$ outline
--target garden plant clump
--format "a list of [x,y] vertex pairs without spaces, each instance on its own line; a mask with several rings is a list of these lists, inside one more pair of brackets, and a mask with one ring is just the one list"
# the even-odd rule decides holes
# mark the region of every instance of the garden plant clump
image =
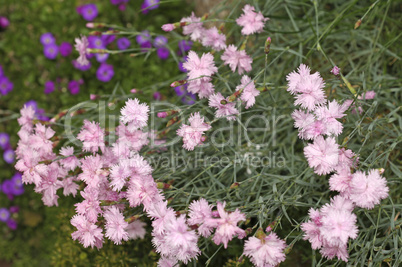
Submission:
[[[48,115],[33,102],[25,103],[16,117],[19,127],[13,150],[6,132],[0,136],[3,148],[15,153],[17,174],[10,180],[16,184],[7,196],[11,198],[24,192],[21,182],[40,195],[42,202],[56,213],[60,236],[50,260],[52,264],[62,266],[71,264],[161,266],[308,266],[380,265],[399,266],[402,262],[401,247],[400,188],[401,178],[399,151],[400,135],[401,61],[396,52],[401,35],[395,23],[397,15],[391,11],[399,6],[392,1],[334,3],[265,1],[220,1],[206,14],[191,12],[176,18],[165,17],[154,29],[125,27],[98,19],[101,10],[97,4],[87,3],[77,6],[76,12],[85,22],[81,33],[74,36],[75,44],[64,41],[58,46],[54,34],[47,32],[39,37],[46,60],[59,60],[57,56],[68,57],[75,72],[93,71],[87,76],[74,75],[74,81],[62,78],[44,83],[46,95],[65,93],[79,96],[92,79],[103,86],[103,92],[93,91],[82,100]],[[159,61],[171,69],[154,68],[143,74],[149,77],[148,84],[127,84],[127,79],[136,79],[134,68],[131,77],[119,75],[119,62],[128,59],[135,61]],[[149,16],[172,3],[161,1],[145,1],[136,9],[138,15]],[[17,228],[9,223],[14,207],[0,209],[0,218],[10,229]],[[129,12],[131,1],[104,1],[117,7],[116,12]],[[68,250],[61,250],[64,241]]]

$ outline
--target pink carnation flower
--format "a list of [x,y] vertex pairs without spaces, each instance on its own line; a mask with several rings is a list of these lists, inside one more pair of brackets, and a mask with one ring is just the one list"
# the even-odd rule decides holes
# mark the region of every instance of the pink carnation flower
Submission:
[[193,11],[190,17],[188,17],[182,18],[180,22],[182,23],[185,22],[189,24],[185,26],[183,26],[183,34],[186,35],[190,35],[190,38],[194,41],[198,41],[202,38],[204,30],[203,23],[201,22],[201,18],[195,16],[194,12]]
[[80,38],[75,38],[75,43],[76,41],[75,48],[79,53],[79,56],[77,60],[77,61],[81,66],[85,66],[89,64],[89,62],[87,58],[87,55],[89,55],[88,50],[89,44],[88,40],[86,36],[81,36],[81,40]]
[[178,260],[183,261],[186,265],[191,259],[196,258],[201,253],[197,245],[198,237],[194,230],[190,230],[186,222],[185,215],[182,215],[166,224],[166,233],[164,237],[164,241],[170,248],[171,253],[170,254],[175,256]]
[[243,75],[241,80],[241,84],[236,87],[236,91],[243,90],[242,95],[241,93],[240,99],[245,102],[246,102],[246,110],[255,104],[255,97],[259,95],[261,93],[255,87],[254,82],[251,78],[246,75]]
[[295,106],[300,104],[303,108],[307,108],[309,110],[314,110],[318,104],[319,105],[324,104],[326,100],[324,91],[323,90],[325,84],[319,73],[310,74],[310,68],[302,63],[298,68],[298,72],[293,72],[287,75],[288,87],[288,91],[292,94],[297,94],[296,97]]
[[386,179],[381,176],[378,170],[369,170],[369,174],[366,176],[363,172],[359,171],[353,174],[353,177],[351,181],[351,188],[349,198],[358,206],[363,208],[372,209],[375,205],[379,204],[381,199],[385,199],[388,195],[389,187],[388,189]]
[[79,134],[77,135],[77,139],[81,140],[83,143],[83,151],[87,151],[95,153],[98,152],[99,147],[103,153],[105,147],[104,138],[105,133],[103,129],[99,127],[99,123],[93,122],[87,121],[89,120],[84,120],[84,125]]
[[71,224],[78,229],[77,230],[71,234],[73,240],[78,240],[85,247],[89,247],[90,245],[92,249],[95,245],[99,250],[102,246],[103,242],[103,237],[102,230],[95,225],[95,224],[90,222],[82,215],[75,215],[71,220]]
[[77,158],[77,157],[73,155],[74,153],[74,148],[70,146],[66,146],[68,147],[62,147],[60,150],[60,155],[67,158],[61,159],[60,158],[60,163],[64,168],[69,170],[73,170],[77,167],[80,166],[80,162]]
[[318,120],[320,120],[324,123],[325,127],[325,134],[330,135],[330,134],[339,135],[342,131],[343,128],[342,123],[337,120],[345,116],[347,114],[343,114],[344,110],[341,105],[339,105],[334,99],[332,102],[328,102],[328,106],[321,106],[317,107],[314,111],[316,115]]
[[340,245],[335,245],[331,246],[329,245],[325,246],[320,249],[320,253],[325,257],[329,259],[333,259],[335,256],[342,260],[346,262],[348,262],[348,258],[349,256],[347,250],[347,244],[338,244]]
[[72,194],[75,198],[79,186],[78,184],[73,181],[75,181],[75,177],[67,177],[62,180],[63,186],[63,195],[68,196],[66,195]]
[[218,32],[218,30],[216,27],[212,27],[212,28],[205,30],[203,34],[202,41],[202,45],[208,47],[213,47],[211,48],[217,51],[220,51],[226,48],[226,36],[223,34]]
[[225,50],[221,57],[221,58],[224,62],[225,65],[229,65],[229,66],[234,73],[237,67],[238,73],[240,76],[244,71],[248,72],[251,71],[252,67],[251,65],[253,61],[251,57],[246,54],[245,50],[239,50],[238,52],[236,46],[232,45],[229,45]]
[[88,156],[83,159],[81,159],[82,167],[82,173],[79,174],[78,179],[79,179],[87,183],[87,185],[94,188],[99,187],[100,180],[104,178],[106,173],[102,168],[103,168],[103,162],[100,156],[96,155],[97,156]]
[[129,123],[128,124],[127,128],[129,132],[133,132],[138,129],[140,129],[146,126],[147,125],[149,108],[145,103],[140,104],[139,100],[137,99],[131,100],[133,99],[128,99],[125,104],[126,104],[121,110],[121,112],[120,121],[124,123],[125,124]]
[[106,221],[105,226],[106,231],[105,236],[109,238],[111,240],[117,245],[121,244],[122,239],[126,241],[130,238],[126,230],[128,224],[125,220],[124,217],[116,206],[111,206],[103,215]]
[[24,107],[20,110],[21,116],[22,117],[18,118],[18,122],[22,129],[23,129],[29,132],[33,129],[33,121],[35,118],[35,111],[33,107],[31,106],[24,105]]
[[320,234],[320,228],[322,225],[322,221],[321,223],[322,216],[319,211],[312,208],[310,208],[309,213],[310,221],[301,224],[301,229],[303,230],[304,234],[303,240],[309,240],[313,249],[317,249],[321,247],[323,243],[322,238]]
[[197,85],[200,85],[202,81],[209,82],[213,74],[217,72],[217,69],[214,63],[214,59],[212,54],[208,53],[202,55],[200,59],[194,51],[190,51],[187,57],[187,62],[183,63],[183,67],[188,71],[188,79]]
[[245,5],[243,8],[244,15],[243,13],[236,21],[238,25],[243,27],[241,31],[242,35],[249,35],[254,33],[258,33],[262,32],[266,21],[270,19],[268,18],[264,18],[264,17],[261,12],[256,13],[254,7],[249,5]]
[[192,202],[189,207],[189,216],[188,223],[191,225],[199,225],[198,229],[198,233],[202,236],[204,237],[208,237],[210,236],[213,229],[213,227],[208,227],[208,225],[203,223],[207,220],[212,218],[212,205],[209,205],[207,201],[205,199],[201,198],[200,200]]
[[[306,112],[302,110],[295,110],[291,115],[295,122],[294,123],[294,128],[298,128],[299,134],[298,133],[299,138],[304,139],[311,139],[312,137],[310,131],[311,133],[311,127],[315,122],[315,117],[312,113]],[[321,134],[320,132],[320,134],[319,134],[313,137],[316,137]]]
[[227,120],[235,120],[237,116],[233,116],[239,114],[239,111],[235,108],[236,103],[234,102],[227,102],[226,104],[222,104],[221,101],[224,100],[228,101],[228,98],[224,98],[221,93],[217,93],[215,94],[210,96],[209,99],[209,106],[217,109],[215,113],[215,117],[217,118],[226,117]]
[[199,145],[203,142],[203,138],[202,138],[205,131],[209,130],[211,127],[210,125],[204,122],[204,118],[200,116],[199,112],[195,112],[197,113],[192,114],[189,119],[190,125],[182,124],[180,128],[177,131],[177,135],[182,137],[183,139],[183,147],[188,150],[190,151],[194,150],[195,146]]
[[284,250],[286,246],[286,242],[280,239],[275,233],[270,233],[270,234],[261,239],[255,237],[251,237],[245,242],[244,249],[244,254],[252,259],[250,261],[258,267],[273,267],[284,261],[286,256],[285,257]]
[[357,219],[356,215],[346,210],[332,210],[326,214],[322,218],[322,227],[320,227],[320,234],[326,241],[329,246],[333,246],[346,245],[349,238],[356,239],[358,231],[356,224]]
[[308,160],[309,166],[314,169],[314,172],[320,175],[329,173],[334,170],[338,163],[339,151],[338,145],[333,137],[329,137],[325,140],[321,135],[315,139],[313,144],[310,144],[304,148],[304,152],[305,156]]
[[187,89],[188,91],[189,92],[193,94],[198,94],[198,95],[202,100],[202,98],[206,98],[213,94],[214,92],[214,86],[211,82],[202,80],[198,85],[195,81],[189,81]]
[[206,220],[206,226],[216,228],[214,236],[212,239],[216,245],[223,244],[225,249],[226,249],[229,241],[233,239],[234,236],[236,236],[240,239],[244,238],[246,234],[244,230],[238,227],[237,225],[239,221],[246,221],[246,216],[237,209],[233,212],[229,213],[224,210],[226,203],[222,203],[218,202],[217,207],[218,213],[220,218],[213,218]]
[[332,175],[329,180],[330,189],[333,191],[337,191],[341,193],[345,193],[346,195],[350,194],[351,186],[351,181],[353,176],[350,172],[350,169],[346,168],[345,168]]
[[159,201],[161,202],[152,203],[147,211],[149,217],[150,217],[155,221],[151,222],[154,230],[152,231],[156,233],[156,235],[162,235],[165,231],[165,225],[166,225],[170,222],[176,218],[176,217],[175,213],[173,209],[169,207],[167,207],[167,202],[165,201]]
[[115,191],[120,191],[126,184],[127,179],[132,175],[131,170],[129,165],[129,161],[123,160],[122,160],[117,164],[113,165],[110,170],[110,176],[111,180],[110,185]]
[[76,212],[81,215],[85,215],[88,221],[93,222],[93,223],[97,222],[97,218],[98,216],[102,211],[100,207],[100,202],[98,197],[100,192],[96,189],[86,186],[84,190],[80,192],[81,195],[84,199],[84,201],[75,204],[76,208]]
[[15,168],[19,171],[23,173],[22,178],[22,183],[29,184],[33,183],[38,186],[42,180],[42,176],[47,175],[48,171],[47,165],[43,164],[38,164],[41,159],[39,153],[30,149],[24,151],[21,159],[16,162]]
[[135,220],[126,227],[125,229],[127,232],[130,239],[144,239],[146,232],[145,228],[146,224],[143,222],[139,220]]
[[143,204],[144,210],[148,210],[151,207],[152,203],[156,203],[163,200],[164,198],[157,186],[152,176],[148,175],[146,176],[141,176],[133,178],[130,181],[129,187],[127,190],[127,195],[126,197],[129,202],[131,207],[134,207]]
[[334,75],[336,76],[339,75],[340,71],[340,68],[336,66],[334,66],[331,70],[330,72]]
[[359,96],[358,95],[358,99],[362,99],[367,100],[374,99],[376,95],[375,91],[368,91],[363,94]]

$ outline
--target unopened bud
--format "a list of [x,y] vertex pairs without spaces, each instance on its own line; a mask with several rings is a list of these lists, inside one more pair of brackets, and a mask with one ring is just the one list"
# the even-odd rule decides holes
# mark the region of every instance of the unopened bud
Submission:
[[94,53],[103,54],[108,53],[106,49],[99,49],[87,48],[87,51],[90,53]]
[[252,232],[252,228],[249,228],[245,229],[245,231],[246,235],[250,235]]
[[157,184],[157,188],[160,189],[170,189],[172,186],[169,184],[161,182],[158,182]]
[[105,27],[105,24],[101,23],[98,23],[90,22],[86,24],[86,27],[89,28],[100,28]]
[[355,29],[359,28],[362,22],[362,20],[360,19],[355,23],[354,28]]
[[165,25],[161,25],[163,26],[161,27],[163,31],[168,32],[172,31],[176,28],[174,24],[163,24]]
[[266,236],[266,234],[265,234],[263,229],[261,228],[259,228],[256,233],[256,237],[261,240],[265,238]]
[[233,183],[230,187],[230,189],[235,189],[239,187],[239,184],[240,183],[237,182]]
[[167,129],[169,127],[178,121],[178,117],[173,117],[175,118],[170,119],[167,124],[166,127]]
[[100,96],[95,94],[90,94],[90,100],[95,100],[99,98],[100,98]]
[[268,37],[265,43],[264,49],[264,53],[267,54],[269,54],[270,50],[271,39],[272,38]]
[[377,169],[381,175],[385,172],[385,169],[384,168],[381,168]]
[[135,88],[134,88],[129,91],[132,93],[137,93],[139,91]]
[[133,216],[132,216],[128,218],[125,219],[126,222],[131,223],[140,218],[140,216],[139,215],[135,215]]
[[89,33],[89,35],[98,36],[102,35],[102,32],[98,31],[93,31]]
[[169,86],[174,87],[175,87],[186,84],[187,82],[187,80],[178,80],[180,81],[176,81],[170,84],[172,85]]
[[157,117],[162,118],[166,118],[167,116],[167,112],[158,112],[157,115]]

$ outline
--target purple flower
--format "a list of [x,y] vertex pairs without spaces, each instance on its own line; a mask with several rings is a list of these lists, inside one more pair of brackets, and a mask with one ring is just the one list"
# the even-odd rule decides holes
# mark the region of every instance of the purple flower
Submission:
[[36,110],[36,115],[38,119],[39,120],[44,121],[48,121],[51,119],[43,114],[45,114],[45,113],[44,109],[40,109],[40,108]]
[[9,219],[10,215],[10,213],[7,208],[0,208],[0,221],[5,222]]
[[196,97],[194,94],[190,93],[189,93],[181,99],[182,102],[187,105],[191,105],[195,103]]
[[98,79],[99,80],[103,82],[107,82],[111,80],[114,75],[114,73],[113,66],[105,63],[102,63],[98,69],[96,74]]
[[83,65],[79,64],[76,60],[73,60],[72,63],[75,68],[82,71],[86,71],[90,69],[91,67],[91,62],[90,64],[89,60],[87,65]]
[[13,191],[13,182],[10,180],[9,179],[5,180],[1,185],[0,188],[3,192],[4,194],[8,195],[12,195]]
[[7,220],[7,222],[6,222],[8,227],[13,230],[16,230],[17,228],[17,222],[13,219],[9,218],[11,219]]
[[67,42],[63,42],[59,47],[59,51],[61,55],[61,56],[66,57],[70,55],[72,51],[73,48],[71,44]]
[[156,100],[161,100],[162,98],[162,94],[160,92],[156,92],[153,94],[153,98]]
[[68,89],[70,92],[70,93],[74,95],[79,93],[80,89],[80,83],[78,81],[72,80],[74,81],[70,81],[68,85]]
[[45,46],[44,47],[44,53],[45,57],[52,60],[56,58],[58,53],[58,46],[55,44],[50,44]]
[[98,53],[97,52],[96,57],[97,61],[101,63],[105,62],[108,58],[109,56],[109,54],[105,53],[104,54]]
[[144,0],[144,1],[141,6],[141,11],[143,14],[147,14],[150,10],[153,10],[159,7],[159,4],[160,0]]
[[104,49],[106,46],[103,40],[100,36],[89,36],[88,38],[89,46],[87,47],[91,48],[100,49]]
[[127,3],[130,1],[128,0],[110,0],[111,4],[115,5],[124,4],[122,3]]
[[41,35],[40,40],[40,41],[42,44],[44,46],[52,44],[55,44],[55,39],[52,33],[48,32],[49,33],[45,33]]
[[182,95],[187,94],[187,84],[183,85],[181,85],[174,88],[175,92],[176,92],[177,96],[184,96]]
[[33,100],[31,100],[27,101],[24,105],[28,108],[28,107],[32,107],[35,112],[37,112],[38,108],[37,102]]
[[13,206],[9,207],[10,214],[11,213],[18,213],[19,211],[19,206]]
[[168,49],[166,47],[162,47],[157,49],[157,54],[160,59],[165,60],[169,57],[169,53],[170,54]]
[[187,57],[185,57],[184,56],[183,61],[179,61],[178,67],[180,71],[185,73],[186,72],[188,71],[183,67],[184,62],[188,61],[187,60]]
[[180,55],[184,55],[187,51],[191,50],[191,48],[193,44],[193,42],[189,40],[182,40],[178,42],[178,47],[179,49],[178,54]]
[[116,36],[114,35],[102,35],[101,37],[104,44],[106,46],[111,43],[116,39]]
[[9,141],[10,139],[9,134],[5,133],[6,132],[1,132],[0,135],[0,146],[3,150],[4,149],[9,146]]
[[9,25],[9,20],[5,17],[1,16],[0,19],[0,27],[3,28],[7,28]]
[[45,87],[44,92],[46,94],[48,94],[54,91],[55,90],[55,86],[53,81],[48,81],[45,83]]
[[117,46],[119,50],[124,50],[128,48],[129,47],[131,43],[129,39],[128,38],[122,37],[117,40]]
[[82,5],[80,9],[79,10],[79,14],[81,14],[84,19],[88,21],[92,21],[93,20],[97,17],[98,13],[98,10],[96,4],[85,4],[87,5]]
[[151,48],[152,46],[151,39],[151,35],[150,37],[149,31],[145,30],[146,31],[142,31],[141,34],[137,35],[136,38],[137,43],[143,48]]
[[6,162],[6,163],[11,164],[14,162],[15,158],[15,154],[13,150],[11,149],[9,149],[4,152],[3,157]]
[[[12,190],[12,194],[16,196],[22,195],[24,193],[24,189],[22,181],[22,175],[21,173],[17,173],[11,178]],[[14,212],[11,209],[10,207],[10,212]]]
[[4,77],[0,77],[0,92],[2,95],[6,95],[13,90],[13,84],[7,77],[3,76]]
[[156,48],[160,48],[165,47],[168,41],[166,37],[164,36],[159,36],[155,37],[154,41],[154,45]]

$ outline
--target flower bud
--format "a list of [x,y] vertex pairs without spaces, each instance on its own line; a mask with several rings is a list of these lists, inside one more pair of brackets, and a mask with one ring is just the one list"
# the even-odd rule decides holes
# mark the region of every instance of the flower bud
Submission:
[[267,54],[269,54],[270,50],[271,39],[272,38],[268,37],[265,43],[264,49],[264,53]]

